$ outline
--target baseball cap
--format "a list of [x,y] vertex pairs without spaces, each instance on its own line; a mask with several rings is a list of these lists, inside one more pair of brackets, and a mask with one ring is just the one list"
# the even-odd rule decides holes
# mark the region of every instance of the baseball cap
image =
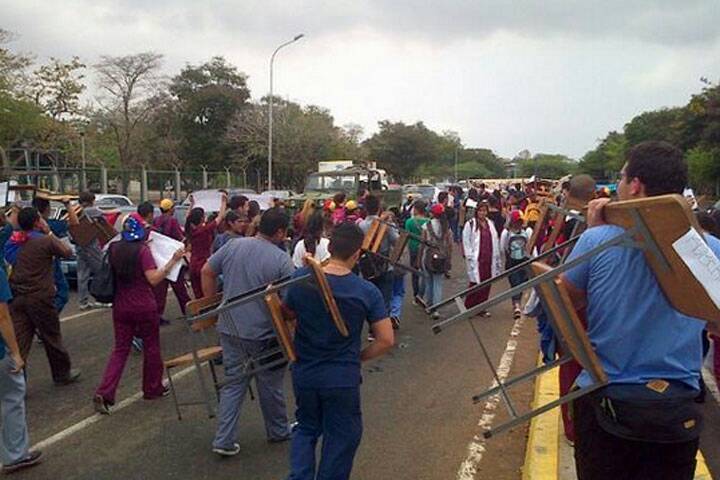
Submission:
[[174,202],[170,199],[162,199],[160,203],[160,209],[164,211],[168,211],[174,207]]
[[346,202],[345,206],[346,210],[354,210],[358,208],[357,202],[354,201],[354,200],[350,200]]
[[443,205],[441,204],[436,204],[431,207],[431,214],[435,217],[439,217],[443,214],[445,209]]

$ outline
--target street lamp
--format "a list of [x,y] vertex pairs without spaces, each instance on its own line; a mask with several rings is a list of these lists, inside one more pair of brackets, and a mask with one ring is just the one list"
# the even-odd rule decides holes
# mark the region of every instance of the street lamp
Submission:
[[273,145],[272,141],[273,129],[273,64],[276,55],[280,49],[297,41],[304,37],[304,34],[298,34],[293,39],[278,46],[273,53],[270,60],[270,84],[269,111],[268,149],[268,190],[272,190],[272,149]]
[[85,131],[84,129],[80,131],[81,143],[81,159],[82,163],[81,180],[81,190],[84,191],[88,190],[87,185],[86,160],[85,135]]

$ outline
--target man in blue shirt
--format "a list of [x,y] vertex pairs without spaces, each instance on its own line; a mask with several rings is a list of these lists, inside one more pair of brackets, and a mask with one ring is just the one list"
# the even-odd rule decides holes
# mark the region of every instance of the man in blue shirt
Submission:
[[[289,288],[285,300],[285,307],[298,322],[294,339],[298,360],[291,368],[297,408],[296,417],[298,424],[292,439],[289,480],[346,479],[350,477],[354,456],[362,437],[362,422],[359,387],[361,380],[361,362],[384,355],[394,344],[393,330],[382,295],[376,286],[351,272],[359,257],[364,234],[359,227],[346,223],[335,228],[329,246],[331,258],[324,270],[337,305],[349,331],[349,337],[343,337],[336,328],[318,290],[307,284],[296,284]],[[361,351],[362,331],[365,321],[369,323],[376,340]],[[320,462],[316,469],[315,450],[319,437],[323,438]],[[296,271],[297,276],[308,272],[307,267]]]
[[35,465],[40,461],[41,454],[40,450],[30,451],[25,409],[25,378],[23,373],[24,363],[15,335],[13,326],[9,313],[8,304],[12,298],[7,276],[4,269],[0,269],[0,401],[2,405],[0,456],[3,473],[9,473]]
[[[563,279],[576,307],[587,306],[588,334],[610,383],[607,387],[575,401],[573,407],[576,440],[575,459],[579,479],[693,479],[701,419],[693,401],[698,389],[702,359],[701,335],[705,322],[678,313],[668,302],[645,259],[643,251],[637,248],[618,246],[606,250],[566,273]],[[618,199],[627,200],[682,192],[687,182],[687,168],[680,150],[665,142],[644,142],[630,150],[618,184]],[[601,211],[608,198],[590,202],[588,216],[588,229],[579,240],[568,261],[623,233],[620,227],[604,224]],[[592,383],[588,373],[583,370],[576,382],[581,388]],[[708,236],[708,245],[720,257],[720,241]]]

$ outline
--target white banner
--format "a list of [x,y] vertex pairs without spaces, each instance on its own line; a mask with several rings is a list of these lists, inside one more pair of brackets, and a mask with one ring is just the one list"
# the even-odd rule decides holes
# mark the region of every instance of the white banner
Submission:
[[704,240],[696,230],[691,228],[688,232],[673,243],[673,247],[695,277],[704,288],[717,307],[720,308],[720,261]]
[[[161,268],[167,264],[172,258],[176,251],[184,247],[183,243],[167,236],[161,234],[155,231],[151,231],[147,242],[157,267]],[[184,261],[179,261],[174,265],[165,278],[172,282],[177,282],[180,270]]]

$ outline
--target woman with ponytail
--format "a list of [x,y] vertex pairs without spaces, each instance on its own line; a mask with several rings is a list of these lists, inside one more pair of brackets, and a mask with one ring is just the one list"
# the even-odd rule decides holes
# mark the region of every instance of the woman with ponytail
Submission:
[[308,254],[321,262],[327,260],[330,256],[328,249],[329,239],[324,236],[324,219],[321,211],[316,211],[310,216],[306,222],[303,236],[301,240],[297,242],[294,251],[292,260],[295,267],[298,268],[305,266],[305,258]]
[[198,299],[203,297],[200,272],[207,259],[210,257],[213,243],[218,227],[218,225],[222,223],[225,216],[227,204],[227,196],[223,194],[221,204],[220,210],[214,220],[207,222],[205,220],[205,212],[203,208],[197,207],[191,208],[186,220],[185,227],[186,243],[190,249],[191,253],[190,260],[190,278],[195,298]]

